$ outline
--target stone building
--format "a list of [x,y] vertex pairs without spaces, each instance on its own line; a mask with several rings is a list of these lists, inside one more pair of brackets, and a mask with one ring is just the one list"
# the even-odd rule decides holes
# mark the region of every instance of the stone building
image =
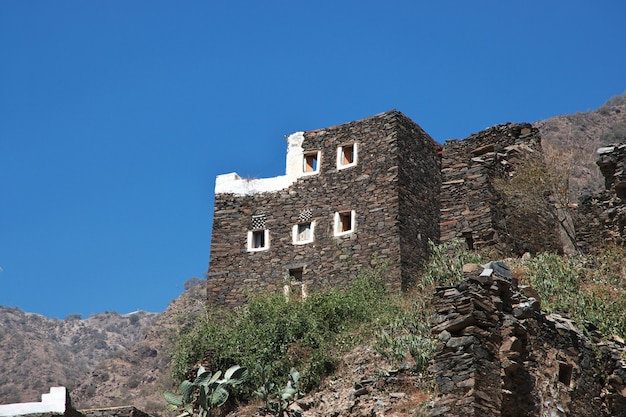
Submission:
[[603,147],[597,150],[598,158],[597,163],[605,179],[605,190],[596,194],[586,193],[581,196],[575,218],[576,236],[579,247],[586,253],[593,253],[599,251],[609,243],[623,246],[626,241],[626,143]]
[[505,199],[501,191],[494,186],[497,179],[505,179],[514,176],[519,163],[534,158],[542,158],[541,139],[538,129],[527,123],[505,123],[474,134],[463,140],[449,140],[444,144],[442,161],[441,214],[441,241],[449,241],[455,239],[465,241],[470,249],[485,250],[493,250],[498,254],[507,256],[546,251],[560,252],[562,248],[556,214],[552,212],[554,205],[546,203],[539,213],[525,213]]
[[264,179],[244,179],[233,173],[218,176],[216,180],[215,201],[207,295],[209,304],[235,306],[245,302],[247,290],[281,291],[286,283],[295,281],[304,284],[303,288],[316,288],[329,285],[344,286],[363,268],[375,262],[389,262],[388,285],[393,291],[410,287],[427,257],[429,240],[439,242],[439,192],[440,186],[439,145],[416,124],[403,114],[394,110],[358,121],[313,131],[294,133],[287,138],[286,175]]

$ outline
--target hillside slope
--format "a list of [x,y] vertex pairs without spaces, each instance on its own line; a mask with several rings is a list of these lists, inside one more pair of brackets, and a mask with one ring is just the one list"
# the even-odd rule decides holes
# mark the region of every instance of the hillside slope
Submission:
[[620,96],[616,96],[608,100],[604,105],[593,111],[557,116],[532,123],[540,130],[544,150],[554,155],[556,160],[570,173],[570,197],[574,203],[585,189],[594,192],[604,189],[603,178],[596,164],[597,157],[596,150],[611,143],[626,141],[626,93]]
[[97,314],[83,320],[76,316],[70,316],[64,320],[52,319],[36,314],[24,312],[17,308],[0,307],[0,397],[0,403],[31,401],[38,401],[42,393],[48,391],[49,386],[66,386],[71,389],[96,364],[111,356],[127,350],[141,335],[145,328],[151,324],[157,314],[140,311],[124,315],[108,312]]
[[202,280],[196,279],[185,285],[187,290],[169,305],[165,311],[156,317],[152,323],[144,328],[141,337],[126,350],[101,361],[80,379],[77,385],[71,392],[72,401],[77,408],[89,408],[128,405],[132,405],[153,415],[163,414],[165,404],[160,393],[164,389],[173,389],[170,376],[169,357],[170,348],[178,330],[192,322],[196,316],[204,310],[206,290]]

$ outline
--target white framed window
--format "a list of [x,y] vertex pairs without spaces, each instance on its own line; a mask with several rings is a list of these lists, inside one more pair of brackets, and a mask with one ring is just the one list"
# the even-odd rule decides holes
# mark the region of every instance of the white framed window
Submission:
[[248,251],[250,252],[261,251],[269,249],[269,229],[263,229],[261,230],[256,230],[248,231]]
[[313,221],[311,222],[304,222],[293,226],[293,244],[297,245],[300,244],[305,244],[313,242],[314,238],[314,232],[315,222]]
[[334,218],[334,236],[340,236],[349,234],[354,232],[356,221],[355,212],[353,209],[352,211],[336,212]]
[[313,151],[309,152],[305,152],[303,155],[303,162],[302,171],[303,175],[313,175],[319,173],[321,158],[321,151]]
[[351,167],[357,165],[358,155],[358,143],[353,143],[351,144],[347,144],[337,147],[337,169],[343,169]]

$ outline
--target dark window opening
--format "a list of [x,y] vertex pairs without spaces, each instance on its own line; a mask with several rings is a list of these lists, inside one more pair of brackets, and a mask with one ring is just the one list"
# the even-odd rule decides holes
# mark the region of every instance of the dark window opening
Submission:
[[252,240],[251,244],[253,249],[257,249],[264,248],[265,246],[265,231],[263,230],[252,231]]
[[620,183],[615,185],[615,190],[618,197],[623,200],[626,199],[626,183]]
[[341,164],[344,165],[348,165],[353,163],[354,161],[354,145],[344,145],[341,149]]
[[352,217],[351,212],[346,212],[348,213],[339,213],[339,227],[338,232],[347,232],[351,230],[352,230]]
[[471,232],[467,232],[463,233],[463,235],[464,238],[468,248],[468,250],[474,250],[474,244],[473,237]]
[[570,385],[571,381],[572,373],[573,369],[572,365],[571,365],[564,363],[559,363],[559,373],[558,377],[560,382],[568,386]]
[[289,277],[293,280],[299,282],[301,282],[303,277],[303,268],[296,268],[292,269],[289,269]]
[[297,227],[297,233],[296,240],[299,242],[303,242],[308,241],[312,239],[311,228],[311,223],[305,223],[303,224],[299,224]]

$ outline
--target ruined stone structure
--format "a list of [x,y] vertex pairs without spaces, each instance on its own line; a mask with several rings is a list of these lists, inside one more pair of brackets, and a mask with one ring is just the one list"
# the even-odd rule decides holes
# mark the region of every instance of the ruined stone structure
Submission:
[[324,129],[292,134],[288,138],[286,175],[274,178],[250,180],[241,178],[235,173],[218,176],[216,182],[214,217],[207,293],[209,304],[232,306],[240,305],[246,301],[246,291],[257,290],[282,291],[284,285],[291,280],[313,288],[329,285],[338,286],[346,285],[361,269],[375,262],[389,262],[388,283],[392,290],[407,288],[413,283],[427,257],[429,240],[439,242],[439,200],[440,174],[438,153],[440,146],[416,124],[400,112],[390,111],[366,119]]
[[[442,162],[441,215],[441,241],[456,239],[465,241],[470,249],[480,249],[491,248],[500,254],[511,255],[520,255],[525,252],[560,251],[561,244],[558,238],[557,225],[550,216],[519,219],[513,214],[517,207],[508,207],[501,194],[494,187],[494,179],[507,177],[514,175],[516,163],[523,158],[541,157],[541,140],[538,129],[529,124],[509,123],[495,126],[470,136],[463,140],[448,140],[444,146]],[[533,234],[527,233],[532,226]]]
[[556,314],[546,314],[540,311],[540,300],[535,291],[528,287],[518,287],[505,266],[499,262],[483,267],[464,268],[466,279],[454,287],[438,287],[434,297],[435,316],[431,320],[433,332],[438,338],[439,345],[430,369],[435,376],[439,393],[429,416],[504,416],[511,417],[534,416],[626,416],[626,364],[623,359],[624,342],[617,337],[613,343],[601,342],[599,334],[592,328],[587,329],[587,337],[569,320]]
[[577,243],[585,253],[593,253],[606,246],[607,242],[623,245],[626,240],[626,144],[616,144],[598,149],[598,158],[597,163],[605,179],[605,190],[596,194],[585,194],[581,197],[575,217],[575,225],[577,233]]

